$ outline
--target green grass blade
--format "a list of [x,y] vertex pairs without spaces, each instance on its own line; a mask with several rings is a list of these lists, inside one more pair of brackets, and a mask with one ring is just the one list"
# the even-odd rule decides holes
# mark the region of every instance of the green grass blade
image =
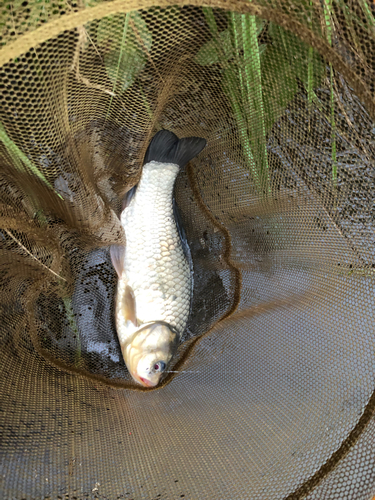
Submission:
[[30,171],[37,177],[45,183],[49,188],[54,189],[41,172],[9,137],[6,132],[2,124],[0,122],[0,140],[4,145],[12,159],[14,167],[20,172],[25,172]]
[[[128,34],[128,30],[130,17],[130,13],[126,13],[125,17],[123,30],[122,37],[117,65],[115,76],[112,88],[112,92],[114,93],[116,89],[118,82],[118,76],[122,58],[125,50],[127,34]],[[111,96],[109,105],[106,117],[106,119],[108,118],[111,108],[113,100],[113,96]]]
[[[369,31],[369,26],[373,28],[375,27],[375,17],[369,4],[367,0],[358,0],[358,3],[362,10],[365,16],[367,23],[352,9],[347,5],[340,0],[336,0],[340,9],[341,9],[344,14],[346,23],[353,37],[354,33],[354,21],[357,27],[367,32]],[[356,40],[358,41],[357,37],[355,36]]]
[[[242,19],[241,14],[235,13],[230,13],[229,16],[230,31],[235,54],[235,66],[232,66],[232,74],[226,78],[226,85],[227,93],[230,98],[231,104],[235,117],[242,147],[243,153],[247,162],[257,189],[261,191],[261,185],[258,174],[256,163],[253,155],[248,133],[248,123],[245,117],[244,105],[247,101],[247,95],[246,84],[242,61],[239,54],[243,46]],[[239,89],[240,99],[237,98],[237,86]],[[235,69],[238,74],[236,79]],[[235,84],[237,78],[238,80],[238,85]]]
[[308,107],[310,111],[312,106],[313,100],[313,87],[314,79],[313,58],[313,47],[309,47],[308,58],[308,82],[307,86],[308,106]]
[[335,188],[337,187],[337,158],[336,151],[337,153],[336,136],[336,129],[334,112],[335,110],[334,87],[333,81],[334,77],[332,64],[330,62],[330,103],[331,111],[330,115],[331,121],[331,146],[332,168],[332,181]]
[[262,85],[262,76],[257,29],[255,16],[247,15],[242,15],[242,32],[243,38],[244,70],[246,78],[247,97],[246,102],[248,121],[248,127],[253,154],[257,158],[258,172],[258,182],[263,193],[269,193],[269,183],[268,158],[266,144],[265,120]]
[[243,153],[254,182],[255,186],[258,191],[261,191],[261,187],[256,162],[254,158],[247,130],[247,121],[244,116],[237,96],[236,89],[237,82],[236,81],[236,75],[230,67],[224,72],[223,83],[224,90],[230,101],[236,122]]
[[219,38],[219,34],[214,14],[212,8],[208,7],[202,7],[203,12],[205,16],[207,24],[208,24],[211,34],[217,42]]
[[246,95],[245,86],[240,56],[240,52],[242,48],[242,28],[239,32],[239,27],[241,23],[241,14],[235,13],[230,13],[229,16],[230,31],[235,55],[235,62],[237,67],[239,79],[241,97],[243,102]]
[[[313,47],[309,46],[308,57],[308,77],[307,86],[308,106],[309,112],[311,111],[313,100],[313,87],[314,79],[313,56]],[[313,15],[312,6],[312,1],[310,0],[310,19],[312,19]],[[312,29],[312,21],[310,21],[309,25],[310,29],[311,31]]]
[[122,36],[118,61],[116,70],[115,79],[112,90],[114,92],[116,88],[117,84],[119,71],[121,64],[122,59],[125,51],[126,41],[127,36],[130,17],[130,13],[125,14],[124,26]]
[[332,0],[323,0],[323,6],[325,25],[326,29],[327,39],[330,45],[332,45],[332,18],[331,14],[332,10]]
[[235,13],[229,13],[229,26],[232,43],[233,60],[228,61],[229,50],[225,51],[221,43],[221,38],[212,9],[208,8],[202,8],[213,39],[216,43],[215,50],[223,70],[222,86],[230,102],[235,120],[244,157],[252,176],[255,187],[261,193],[267,193],[269,189],[268,169],[262,88],[260,57],[258,35],[262,28],[257,25],[255,16],[246,16]]
[[363,11],[370,26],[373,28],[375,27],[375,17],[371,9],[368,4],[367,0],[359,0],[359,3]]
[[[330,70],[330,108],[331,136],[331,147],[332,169],[332,182],[335,189],[337,186],[337,158],[336,151],[337,153],[336,136],[336,129],[334,112],[335,110],[334,87],[333,82],[334,77],[332,63],[329,64]],[[332,46],[332,0],[322,0],[324,1],[323,5],[324,15],[328,43]]]

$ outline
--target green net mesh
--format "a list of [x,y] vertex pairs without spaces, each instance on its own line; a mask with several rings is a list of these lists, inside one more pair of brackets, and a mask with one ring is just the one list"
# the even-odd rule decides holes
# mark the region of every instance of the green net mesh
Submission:
[[[111,2],[5,1],[1,4],[0,208],[1,414],[1,498],[200,499],[206,498],[371,499],[375,494],[374,438],[375,384],[374,292],[375,264],[375,96],[375,4],[369,0],[192,2],[110,1]],[[193,135],[206,138],[208,147],[179,174],[174,192],[195,265],[191,315],[170,374],[154,391],[135,387],[122,359],[114,323],[116,278],[108,253],[110,244],[126,242],[118,217],[125,191],[139,181],[144,153],[153,134],[164,127],[181,137]]]

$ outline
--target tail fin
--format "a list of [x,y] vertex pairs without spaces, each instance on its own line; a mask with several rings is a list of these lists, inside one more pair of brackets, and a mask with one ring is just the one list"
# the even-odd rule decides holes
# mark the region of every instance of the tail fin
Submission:
[[200,153],[206,144],[206,139],[195,137],[191,137],[179,139],[174,133],[166,130],[161,130],[155,134],[150,143],[145,155],[144,164],[154,161],[166,163],[172,163],[183,167],[192,159]]

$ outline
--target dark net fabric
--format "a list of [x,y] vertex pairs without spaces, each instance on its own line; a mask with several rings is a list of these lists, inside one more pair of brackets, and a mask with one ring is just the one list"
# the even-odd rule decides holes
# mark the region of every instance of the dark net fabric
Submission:
[[[306,2],[271,1],[241,2],[181,2],[176,6],[151,2],[6,2],[1,15],[0,198],[1,497],[12,499],[219,499],[371,499],[375,494],[374,454],[375,368],[374,304],[375,280],[375,103],[374,99],[375,9],[370,0]],[[114,323],[116,276],[110,261],[109,245],[127,241],[118,218],[125,192],[139,181],[144,153],[153,134],[164,127],[181,137],[193,135],[206,138],[208,147],[178,175],[174,195],[192,255],[194,288],[189,321],[170,372],[157,389],[143,390],[134,385],[122,359]]]

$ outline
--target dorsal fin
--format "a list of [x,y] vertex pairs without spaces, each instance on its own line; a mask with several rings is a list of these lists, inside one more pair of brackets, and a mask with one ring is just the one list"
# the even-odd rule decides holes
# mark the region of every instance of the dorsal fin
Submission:
[[145,155],[144,164],[154,161],[165,163],[172,163],[183,167],[192,159],[200,153],[206,144],[206,140],[198,137],[189,137],[180,139],[172,132],[165,130],[161,130],[155,134],[150,143]]

